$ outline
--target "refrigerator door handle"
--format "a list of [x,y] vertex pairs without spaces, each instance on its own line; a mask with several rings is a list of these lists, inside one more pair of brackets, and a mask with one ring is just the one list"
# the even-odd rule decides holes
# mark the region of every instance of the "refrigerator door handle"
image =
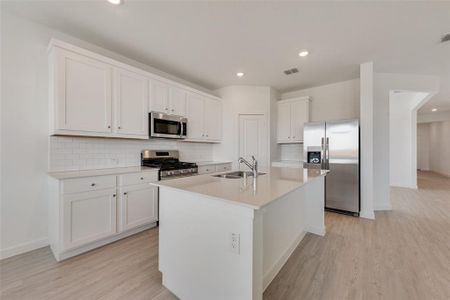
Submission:
[[326,165],[326,169],[329,169],[329,139],[327,136],[325,146],[325,153]]
[[326,159],[325,154],[326,156],[325,147],[325,140],[323,136],[321,139],[321,169],[326,169]]

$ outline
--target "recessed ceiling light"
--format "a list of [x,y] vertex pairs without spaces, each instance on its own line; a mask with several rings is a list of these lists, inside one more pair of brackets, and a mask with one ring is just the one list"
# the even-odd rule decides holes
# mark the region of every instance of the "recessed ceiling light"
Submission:
[[243,77],[244,75],[244,73],[243,72],[240,72],[236,73],[236,76],[239,77]]
[[107,0],[108,2],[115,5],[119,5],[122,4],[123,0]]
[[435,112],[437,111],[437,108],[434,108],[430,111]]
[[304,57],[308,55],[310,53],[306,50],[302,50],[304,51],[299,52],[299,56],[302,57]]

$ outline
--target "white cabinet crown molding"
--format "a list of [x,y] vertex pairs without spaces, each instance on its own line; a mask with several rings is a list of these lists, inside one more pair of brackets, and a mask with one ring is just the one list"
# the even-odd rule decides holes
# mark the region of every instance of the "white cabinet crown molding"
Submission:
[[128,64],[119,61],[108,57],[83,48],[79,47],[58,39],[52,38],[49,43],[47,50],[49,52],[55,47],[61,48],[70,51],[92,58],[99,60],[117,67],[123,68],[140,74],[148,77],[151,79],[160,81],[186,90],[192,92],[221,101],[221,98],[214,95],[191,87],[175,81],[166,78],[161,76]]

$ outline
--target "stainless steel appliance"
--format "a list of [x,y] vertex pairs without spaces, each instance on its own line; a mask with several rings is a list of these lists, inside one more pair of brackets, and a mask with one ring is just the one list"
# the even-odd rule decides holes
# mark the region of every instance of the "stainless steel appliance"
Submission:
[[156,112],[150,112],[149,117],[149,127],[150,137],[165,138],[169,138],[182,139],[187,137],[187,118],[180,116],[170,115],[162,113]]
[[325,208],[355,215],[359,215],[360,209],[360,181],[359,158],[359,124],[358,120],[342,120],[340,121],[306,123],[304,127],[304,134],[303,157],[305,168],[318,168],[330,170],[325,179]]
[[171,179],[176,178],[188,176],[197,175],[198,173],[198,168],[195,163],[183,162],[179,161],[179,152],[176,150],[161,151],[159,150],[143,150],[141,153],[141,165],[144,166],[156,168],[159,168],[159,180]]

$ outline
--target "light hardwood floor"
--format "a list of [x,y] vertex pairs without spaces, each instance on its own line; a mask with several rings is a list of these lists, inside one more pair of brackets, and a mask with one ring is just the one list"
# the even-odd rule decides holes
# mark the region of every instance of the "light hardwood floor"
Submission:
[[[281,271],[264,293],[264,299],[442,299],[450,300],[450,179],[422,171],[419,175],[419,190],[394,188],[391,193],[393,210],[388,212],[377,212],[375,221],[368,220],[330,213],[326,214],[327,235],[323,238],[308,233]],[[1,299],[177,299],[161,285],[161,276],[157,267],[157,252],[158,230],[152,229],[60,263],[55,262],[48,247],[0,261]]]

